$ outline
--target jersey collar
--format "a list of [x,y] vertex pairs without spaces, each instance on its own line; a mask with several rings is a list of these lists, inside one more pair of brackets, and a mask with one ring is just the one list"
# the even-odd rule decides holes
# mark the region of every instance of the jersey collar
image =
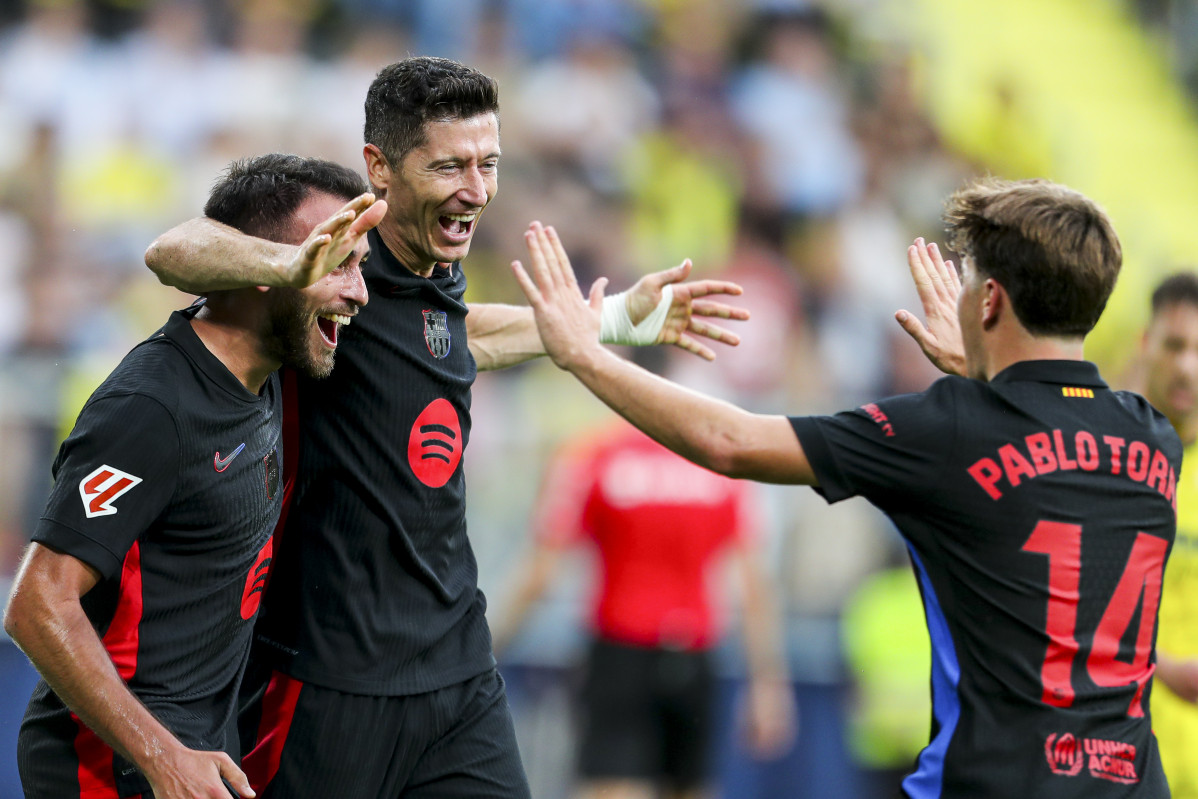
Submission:
[[1023,381],[1082,386],[1096,388],[1107,388],[1107,384],[1100,376],[1096,365],[1091,362],[1071,360],[1039,360],[1037,361],[1022,361],[1011,365],[992,378],[990,383],[1001,383]]
[[261,394],[255,394],[249,391],[225,365],[225,364],[208,349],[193,328],[191,321],[204,305],[205,299],[201,298],[185,309],[174,311],[160,332],[186,354],[212,381],[226,392],[244,401],[251,402],[263,402],[268,392],[267,385],[264,386]]

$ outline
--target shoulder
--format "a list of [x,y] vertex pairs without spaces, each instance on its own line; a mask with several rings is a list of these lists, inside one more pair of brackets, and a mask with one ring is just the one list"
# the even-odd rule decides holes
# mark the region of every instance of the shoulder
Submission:
[[1148,428],[1159,446],[1176,462],[1182,458],[1183,447],[1174,427],[1164,415],[1154,407],[1141,395],[1131,391],[1117,390],[1112,392],[1112,396],[1133,419],[1137,423]]
[[109,406],[118,401],[121,405],[144,408],[159,408],[172,419],[180,412],[183,397],[195,383],[194,373],[185,354],[166,336],[157,336],[146,340],[132,349],[93,393],[83,408],[86,413],[95,404],[102,402]]

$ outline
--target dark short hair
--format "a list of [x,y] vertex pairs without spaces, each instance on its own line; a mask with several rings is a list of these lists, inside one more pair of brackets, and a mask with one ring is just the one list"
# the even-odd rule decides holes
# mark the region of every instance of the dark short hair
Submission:
[[1046,180],[1008,181],[984,177],[962,187],[947,200],[945,215],[949,247],[969,258],[980,274],[997,280],[1008,293],[1017,318],[1032,335],[1077,337],[1086,335],[1098,321],[1114,287],[1122,263],[1121,246],[1110,219],[1098,205],[1079,192]]
[[397,167],[407,153],[423,144],[426,139],[426,123],[431,120],[449,120],[466,119],[485,113],[498,113],[498,88],[495,80],[472,68],[445,58],[423,56],[409,58],[385,67],[379,72],[369,88],[365,103],[364,142],[376,145],[391,165]]
[[248,234],[277,241],[285,236],[293,214],[312,191],[320,191],[348,201],[369,190],[363,178],[354,170],[331,161],[289,154],[275,153],[234,161],[214,184],[204,210],[205,215]]
[[1198,273],[1191,271],[1185,271],[1168,276],[1156,287],[1151,296],[1151,309],[1154,316],[1164,308],[1184,303],[1198,307]]

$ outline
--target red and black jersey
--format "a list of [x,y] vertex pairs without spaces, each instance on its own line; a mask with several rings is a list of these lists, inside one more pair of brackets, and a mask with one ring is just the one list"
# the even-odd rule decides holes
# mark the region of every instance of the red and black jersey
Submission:
[[[226,735],[250,646],[252,627],[271,558],[271,537],[280,509],[281,390],[273,374],[259,395],[251,394],[202,343],[189,323],[198,306],[173,314],[163,328],[133,349],[89,399],[54,463],[55,487],[32,539],[77,558],[99,571],[102,580],[82,598],[82,605],[124,680],[151,712],[190,748],[227,751],[237,760],[238,742]],[[141,775],[75,719],[43,681],[35,689],[20,732],[18,760],[27,796],[128,796],[149,790]]]
[[[288,457],[298,464],[289,506],[276,551],[277,559],[259,623],[256,649],[270,666],[297,679],[350,693],[384,695],[419,694],[468,679],[494,666],[474,555],[467,537],[464,477],[461,462],[470,431],[470,399],[477,368],[466,342],[465,277],[458,264],[436,266],[430,278],[417,276],[397,261],[374,231],[369,233],[373,256],[363,267],[371,300],[343,332],[332,376],[321,381],[297,377],[298,425],[288,422]],[[293,428],[299,445],[291,447]]]
[[942,379],[922,394],[899,396],[831,417],[793,418],[792,423],[829,502],[860,494],[887,513],[906,539],[921,588],[932,646],[933,737],[902,786],[909,797],[1160,797],[1169,795],[1151,728],[1149,708],[1156,620],[1163,570],[1176,531],[1175,492],[1182,447],[1170,423],[1138,395],[1110,390],[1090,363],[1045,361],[1015,363],[988,383],[953,377]]

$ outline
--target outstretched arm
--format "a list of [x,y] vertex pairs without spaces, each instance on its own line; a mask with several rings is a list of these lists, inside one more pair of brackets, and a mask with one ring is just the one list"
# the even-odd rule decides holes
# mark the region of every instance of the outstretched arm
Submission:
[[607,405],[668,448],[705,467],[722,474],[768,482],[816,484],[816,477],[786,417],[752,414],[733,405],[696,393],[656,376],[614,355],[599,343],[599,317],[605,280],[596,281],[588,300],[582,296],[567,257],[555,232],[536,224],[524,235],[531,255],[528,272],[518,260],[511,266],[534,311],[537,325],[548,354],[558,366],[572,373]]
[[255,796],[245,776],[226,753],[188,749],[150,713],[128,688],[81,607],[80,598],[98,582],[99,573],[75,558],[34,542],[28,550],[16,578],[4,619],[4,628],[34,664],[54,692],[91,729],[118,752],[139,767],[160,799],[229,798],[222,776],[244,797]]
[[929,244],[919,237],[908,249],[908,265],[924,310],[926,326],[913,314],[906,310],[897,311],[895,317],[904,330],[916,341],[930,361],[944,373],[962,376],[966,375],[964,348],[959,322],[957,300],[961,290],[960,279],[952,261],[944,261],[935,243]]
[[352,253],[363,235],[381,221],[387,210],[386,202],[366,193],[349,202],[336,214],[316,227],[301,246],[283,244],[248,235],[207,217],[198,217],[180,224],[158,237],[145,252],[145,263],[163,283],[193,294],[255,286],[307,287],[337,267]]
[[[628,291],[605,298],[601,341],[608,344],[633,345],[667,344],[677,346],[709,361],[715,359],[717,353],[703,341],[708,339],[732,346],[739,345],[739,336],[708,320],[723,319],[743,321],[749,318],[748,310],[707,298],[718,295],[740,295],[742,287],[727,281],[709,280],[687,281],[693,266],[688,259],[678,266],[642,277]],[[532,309],[526,306],[491,304],[472,304],[467,319],[467,336],[471,352],[481,370],[505,368],[545,354]]]

